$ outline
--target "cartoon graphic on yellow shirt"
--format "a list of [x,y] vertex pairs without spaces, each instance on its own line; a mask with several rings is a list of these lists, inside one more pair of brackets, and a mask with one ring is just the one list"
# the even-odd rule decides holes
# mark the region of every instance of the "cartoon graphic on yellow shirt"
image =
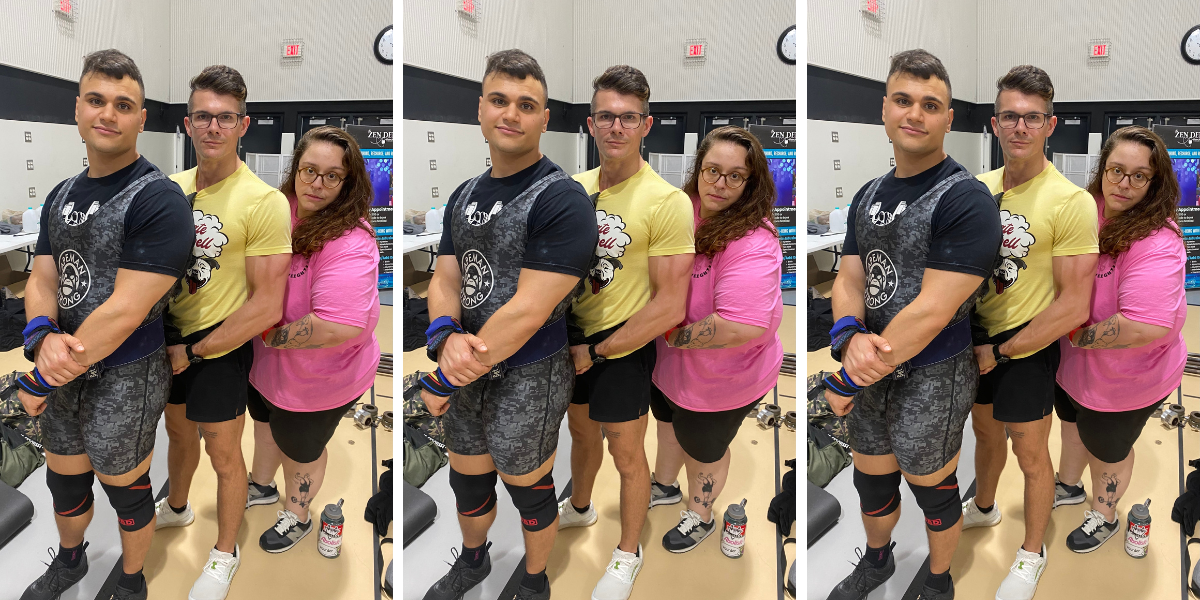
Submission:
[[186,271],[185,277],[190,295],[194,294],[211,280],[213,271],[221,267],[216,258],[221,255],[222,248],[228,241],[228,237],[221,232],[222,224],[216,215],[208,215],[199,210],[193,210],[196,238],[191,260]]
[[1022,259],[1028,255],[1032,246],[1036,241],[1035,237],[1029,232],[1029,223],[1023,215],[1013,214],[1006,210],[1000,210],[1002,225],[1003,239],[1000,250],[1000,263],[994,271],[993,280],[997,295],[1002,294],[1016,283],[1020,271],[1027,268],[1026,262]]
[[633,240],[625,231],[626,225],[619,214],[609,214],[602,210],[597,210],[596,214],[599,233],[599,239],[596,251],[597,260],[589,272],[588,279],[591,285],[592,294],[597,294],[602,289],[608,286],[614,280],[617,270],[624,268],[619,258],[624,255],[626,246]]

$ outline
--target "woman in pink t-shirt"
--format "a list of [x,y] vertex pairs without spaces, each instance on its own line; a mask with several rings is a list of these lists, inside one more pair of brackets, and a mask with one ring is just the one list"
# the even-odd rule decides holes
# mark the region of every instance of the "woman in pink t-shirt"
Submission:
[[1088,187],[1098,204],[1100,253],[1088,322],[1060,341],[1062,355],[1058,372],[1055,408],[1061,422],[1062,447],[1054,505],[1083,503],[1087,497],[1081,477],[1085,466],[1090,468],[1094,499],[1082,525],[1067,536],[1067,547],[1076,552],[1091,552],[1120,529],[1116,506],[1128,487],[1134,464],[1133,446],[1152,412],[1180,385],[1188,352],[1181,333],[1187,314],[1184,286],[1185,249],[1180,230],[1174,219],[1180,192],[1165,145],[1157,135],[1142,127],[1126,127],[1113,133],[1102,148],[1100,167]]
[[678,526],[665,533],[663,547],[674,553],[688,552],[714,531],[713,507],[727,480],[731,458],[729,447],[745,417],[776,384],[784,352],[777,332],[782,317],[781,276],[782,251],[770,217],[776,196],[773,178],[760,143],[752,134],[738,127],[723,127],[710,132],[701,143],[685,191],[691,196],[697,225],[696,250],[684,324],[658,339],[650,407],[657,423],[658,449],[652,481],[652,504],[672,504],[683,499],[676,476],[685,465],[688,478],[688,501]]
[[373,232],[367,220],[373,192],[361,150],[353,138],[338,127],[321,127],[309,131],[298,141],[290,171],[281,188],[291,204],[293,226],[293,259],[284,298],[283,324],[267,331],[254,344],[255,352],[247,410],[254,421],[255,449],[247,505],[272,504],[280,498],[273,481],[282,462],[284,470],[286,500],[275,525],[262,534],[258,543],[266,552],[279,553],[291,548],[312,529],[309,508],[324,479],[328,456],[326,446],[343,416],[373,383],[381,351],[373,333],[380,313],[377,286],[379,256]]

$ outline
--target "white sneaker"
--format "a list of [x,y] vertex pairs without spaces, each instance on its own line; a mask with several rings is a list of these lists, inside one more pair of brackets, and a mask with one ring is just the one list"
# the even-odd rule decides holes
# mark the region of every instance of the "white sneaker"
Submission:
[[565,528],[590,526],[597,522],[598,517],[593,504],[589,504],[587,509],[584,513],[580,513],[570,504],[570,497],[559,502],[558,507],[559,522],[558,527],[560,530]]
[[995,596],[995,600],[1031,600],[1034,596],[1038,582],[1046,566],[1047,559],[1045,545],[1043,544],[1041,555],[1025,551],[1023,548],[1019,548],[1010,572],[1002,582]]
[[155,513],[156,517],[155,530],[167,527],[181,527],[189,525],[194,521],[195,517],[189,501],[186,505],[183,513],[177,513],[169,506],[167,498],[164,498],[155,503]]
[[188,600],[225,600],[233,578],[240,565],[240,549],[235,543],[235,550],[233,554],[221,552],[213,548],[200,576],[192,587],[188,595]]
[[979,508],[975,501],[975,497],[971,497],[962,503],[963,525],[964,530],[975,527],[984,526],[994,526],[1000,523],[1002,518],[1001,512],[997,504],[993,504],[993,509],[987,513],[983,513]]
[[606,568],[605,572],[592,593],[591,600],[627,600],[630,596],[635,579],[643,564],[644,555],[640,543],[637,554],[624,552],[618,548],[614,550],[611,561]]

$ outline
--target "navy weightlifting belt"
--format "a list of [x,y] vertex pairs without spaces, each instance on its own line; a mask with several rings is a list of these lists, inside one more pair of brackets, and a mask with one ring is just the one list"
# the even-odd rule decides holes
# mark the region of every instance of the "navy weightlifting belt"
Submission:
[[487,375],[491,379],[501,379],[508,371],[540,361],[555,354],[567,346],[568,339],[567,332],[566,317],[564,316],[542,327],[519,349],[512,355],[505,360],[493,366],[491,372]]
[[161,315],[154,320],[136,329],[120,346],[104,359],[92,365],[81,377],[88,380],[100,378],[105,370],[112,369],[141,360],[165,345],[165,332],[163,324],[163,319]]
[[970,322],[969,318],[964,318],[947,326],[918,354],[900,365],[886,377],[898,380],[904,379],[910,375],[912,371],[943,362],[958,355],[972,346],[972,340]]

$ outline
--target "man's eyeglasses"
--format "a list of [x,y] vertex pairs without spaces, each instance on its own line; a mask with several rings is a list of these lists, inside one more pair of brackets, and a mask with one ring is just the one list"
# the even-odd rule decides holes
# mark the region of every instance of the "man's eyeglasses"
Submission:
[[715,184],[719,181],[721,177],[725,177],[727,186],[734,189],[739,188],[746,182],[747,178],[736,172],[726,173],[722,173],[715,167],[709,167],[702,170],[700,174],[702,179],[709,184]]
[[321,174],[310,167],[306,168],[301,168],[298,173],[298,178],[306,184],[313,184],[318,178],[322,179],[324,187],[332,189],[341,185],[345,178],[333,172]]
[[193,128],[202,129],[206,129],[210,127],[214,117],[221,129],[232,129],[236,127],[238,123],[245,114],[239,113],[221,113],[217,115],[213,115],[205,112],[196,112],[189,115],[190,121]]
[[1152,178],[1141,172],[1129,173],[1124,172],[1120,167],[1111,167],[1105,170],[1105,174],[1108,181],[1113,184],[1120,184],[1123,179],[1128,177],[1130,184],[1133,188],[1139,189],[1144,187],[1149,184]]
[[1000,127],[1006,129],[1012,129],[1017,127],[1019,121],[1024,120],[1026,127],[1030,129],[1039,129],[1045,126],[1046,123],[1051,115],[1050,113],[1034,112],[1028,113],[1024,115],[1009,111],[1005,111],[997,114],[995,116]]
[[619,115],[607,112],[599,112],[592,115],[593,123],[598,127],[602,129],[607,129],[612,127],[619,118],[622,127],[626,129],[635,129],[641,126],[644,120],[649,115],[642,113],[626,113]]

